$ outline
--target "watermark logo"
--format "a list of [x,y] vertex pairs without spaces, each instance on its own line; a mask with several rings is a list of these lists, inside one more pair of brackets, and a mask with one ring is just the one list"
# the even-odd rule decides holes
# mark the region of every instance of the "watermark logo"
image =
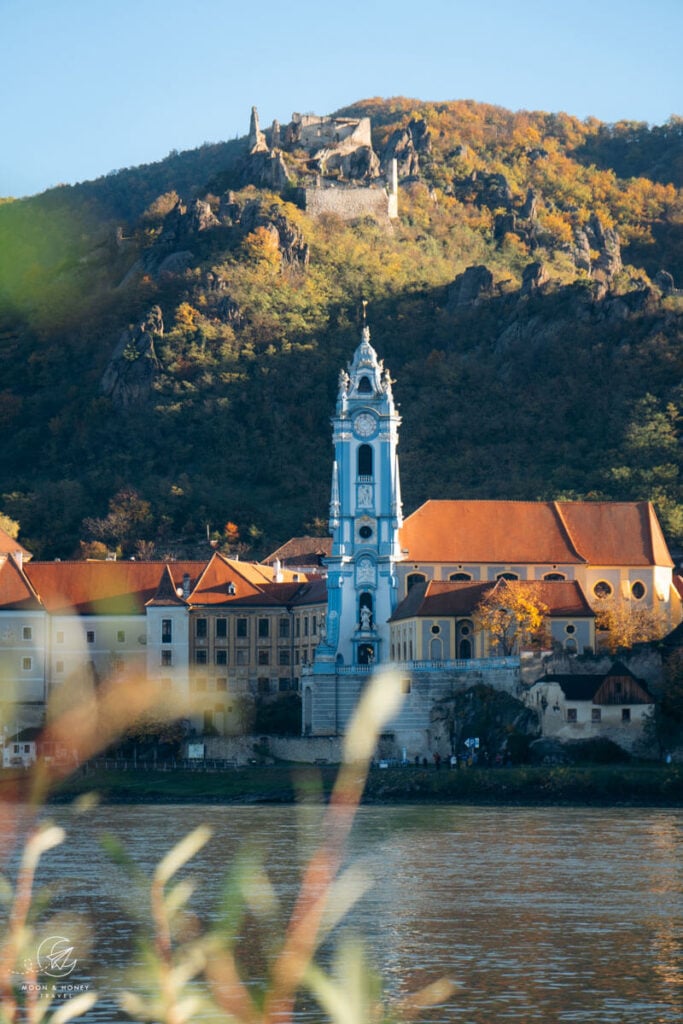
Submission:
[[39,972],[53,978],[64,978],[70,975],[76,966],[78,961],[73,955],[74,947],[68,939],[62,936],[49,936],[40,943],[37,952],[37,963]]

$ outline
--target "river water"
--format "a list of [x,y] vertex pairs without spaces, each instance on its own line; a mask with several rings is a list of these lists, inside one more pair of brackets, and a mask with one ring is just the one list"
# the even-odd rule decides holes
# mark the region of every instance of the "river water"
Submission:
[[[683,1020],[683,810],[432,807],[364,807],[358,814],[349,845],[348,860],[362,869],[369,887],[331,939],[323,955],[332,958],[332,946],[350,930],[363,938],[368,959],[382,976],[389,997],[399,996],[444,976],[457,983],[453,995],[419,1019],[462,1024],[585,1022],[589,1024],[661,1024]],[[238,853],[248,848],[250,862],[264,861],[275,892],[285,908],[293,903],[300,867],[320,836],[321,807],[263,807],[113,806],[77,816],[67,808],[51,809],[51,819],[67,829],[68,841],[43,856],[37,882],[50,888],[53,909],[60,915],[50,931],[70,937],[80,962],[68,981],[98,987],[102,1001],[83,1019],[94,1022],[118,1022],[117,995],[123,984],[117,973],[126,963],[139,962],[132,935],[148,917],[145,892],[104,853],[100,837],[106,832],[120,838],[133,861],[146,874],[182,835],[204,821],[213,827],[213,839],[193,860],[191,874],[199,883],[191,904],[203,921],[211,922],[227,871]],[[248,931],[243,935],[246,970],[258,977],[263,959]],[[308,1003],[298,1014],[302,1022],[322,1022],[324,1014]]]

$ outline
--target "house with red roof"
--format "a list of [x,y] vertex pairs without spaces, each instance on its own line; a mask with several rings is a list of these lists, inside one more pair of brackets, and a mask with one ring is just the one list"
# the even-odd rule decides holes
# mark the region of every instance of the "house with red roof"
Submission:
[[543,736],[566,741],[599,737],[607,737],[631,752],[636,749],[643,735],[643,729],[653,712],[654,699],[645,680],[637,678],[622,662],[616,661],[606,673],[547,673],[536,681],[525,696],[527,704],[536,709],[540,719]]
[[0,712],[3,724],[15,731],[40,725],[43,720],[47,694],[46,666],[49,630],[48,617],[37,593],[22,567],[23,559],[16,560],[14,554],[10,553],[0,561]]
[[187,673],[189,693],[193,707],[198,709],[202,730],[229,734],[243,727],[244,698],[263,697],[299,690],[301,672],[311,663],[320,638],[327,602],[325,581],[316,575],[309,579],[303,573],[272,566],[233,561],[216,552],[190,588],[180,608],[170,596],[157,595],[153,604],[148,605],[151,641],[149,671],[155,671],[164,681],[171,680],[175,662]]
[[88,686],[150,678],[179,699],[197,731],[233,732],[243,719],[243,706],[237,699],[297,690],[301,671],[312,660],[326,609],[325,581],[283,568],[231,560],[215,552],[208,561],[162,562],[121,561],[29,562],[9,554],[0,564],[0,701],[5,720],[16,730],[41,725],[49,703],[65,686],[77,684]]

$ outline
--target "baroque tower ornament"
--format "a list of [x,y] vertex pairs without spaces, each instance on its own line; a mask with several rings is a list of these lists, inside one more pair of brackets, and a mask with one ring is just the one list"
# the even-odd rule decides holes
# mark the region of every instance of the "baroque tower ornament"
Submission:
[[[337,404],[332,422],[334,454],[330,506],[331,555],[326,559],[328,574],[328,608],[327,633],[316,649],[312,674],[321,675],[337,672],[340,666],[369,666],[389,661],[389,619],[398,602],[396,563],[401,561],[399,530],[403,522],[397,451],[400,418],[393,399],[390,376],[371,343],[370,327],[367,323],[367,302],[363,300],[361,337],[349,365],[340,371]],[[360,626],[372,622],[372,631]]]

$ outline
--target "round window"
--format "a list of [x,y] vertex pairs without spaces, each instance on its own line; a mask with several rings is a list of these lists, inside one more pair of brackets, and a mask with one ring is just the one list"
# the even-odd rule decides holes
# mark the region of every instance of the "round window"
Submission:
[[645,594],[646,590],[645,585],[641,581],[637,581],[632,584],[631,589],[631,593],[634,599],[639,600],[643,598]]
[[431,633],[437,636],[440,632],[440,626],[436,624],[431,627]]
[[373,531],[371,527],[367,525],[360,526],[359,533],[360,537],[365,540],[369,539],[372,535]]
[[607,581],[600,581],[594,585],[593,591],[596,598],[603,599],[608,598],[612,593],[612,587]]
[[566,633],[571,635],[575,633],[575,626],[572,624],[568,624],[565,628]]
[[465,625],[461,627],[461,631],[460,631],[462,636],[468,636],[470,632],[470,631],[469,627]]

